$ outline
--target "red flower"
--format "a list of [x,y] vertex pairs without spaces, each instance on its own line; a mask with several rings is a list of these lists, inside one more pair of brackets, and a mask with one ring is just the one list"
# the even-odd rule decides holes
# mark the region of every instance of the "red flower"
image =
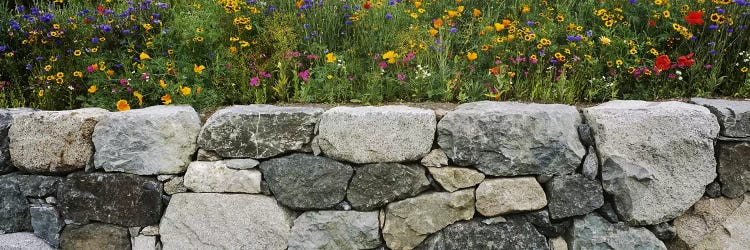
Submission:
[[694,25],[703,25],[704,23],[703,19],[704,12],[702,11],[689,11],[687,16],[684,17],[687,23]]
[[692,58],[694,54],[695,53],[690,53],[690,54],[683,56],[678,57],[677,64],[680,67],[687,67],[691,66],[695,63],[693,59]]
[[371,7],[371,3],[368,2],[364,4],[364,8],[366,9],[370,9]]
[[656,26],[656,22],[653,20],[649,19],[648,22],[648,26],[652,27]]
[[659,71],[662,71],[670,68],[671,62],[668,56],[666,55],[661,55],[657,57],[655,61],[655,65]]

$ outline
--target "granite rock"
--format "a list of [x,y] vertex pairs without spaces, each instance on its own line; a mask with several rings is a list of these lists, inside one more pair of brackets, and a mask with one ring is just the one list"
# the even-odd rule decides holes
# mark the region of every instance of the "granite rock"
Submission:
[[572,225],[572,220],[556,220],[554,221],[550,220],[550,216],[548,210],[539,210],[537,211],[508,215],[507,218],[512,219],[518,218],[522,220],[527,221],[533,225],[539,233],[547,237],[557,237],[565,233],[568,228]]
[[163,184],[164,192],[168,195],[172,195],[176,193],[183,193],[188,191],[188,189],[184,184],[184,177],[180,176],[178,176],[168,181]]
[[[722,194],[730,198],[736,198],[741,196],[746,192],[750,191],[750,140],[746,141],[720,141],[717,143],[718,149],[718,165],[717,170],[721,187]],[[750,120],[750,112],[748,115]]]
[[127,228],[109,224],[97,223],[93,223],[80,226],[76,225],[67,225],[63,230],[61,236],[61,249],[66,250],[93,249],[131,250],[131,244]]
[[719,182],[718,181],[714,181],[706,186],[706,190],[704,196],[706,196],[712,198],[717,198],[721,196],[722,195],[721,190],[721,186]]
[[716,99],[691,98],[691,102],[708,108],[716,117],[721,127],[721,135],[729,137],[750,137],[750,101],[744,101],[724,100]]
[[526,104],[511,102],[482,101],[473,103],[462,104],[443,118],[438,125],[438,143],[453,163],[462,166],[474,166],[486,175],[501,176],[536,175],[540,174],[557,175],[571,173],[579,166],[586,150],[580,142],[576,128],[581,122],[580,113],[572,106],[553,104]]
[[604,204],[603,191],[601,185],[598,181],[588,179],[580,175],[569,175],[565,176],[556,176],[549,182],[544,185],[546,189],[549,202],[549,212],[552,219],[560,219],[575,216],[588,214],[599,208]]
[[404,165],[396,163],[379,163],[377,164],[368,164],[357,168],[347,191],[347,199],[351,203],[353,208],[357,210],[367,211],[377,209],[386,204],[395,201],[414,196],[428,189],[430,184],[426,176],[425,170],[421,166],[413,165]]
[[455,223],[430,236],[419,245],[416,249],[494,249],[500,250],[529,249],[550,250],[546,238],[541,234],[528,222],[521,219],[510,219],[506,222],[487,224],[477,220],[463,221]]
[[330,109],[321,115],[318,135],[314,142],[326,156],[339,160],[360,164],[384,162],[395,162],[416,161],[428,154],[433,143],[436,122],[435,113],[430,110],[401,106],[389,106],[375,107],[370,106],[366,107],[338,107]]
[[577,126],[577,129],[579,137],[579,138],[584,147],[589,147],[595,145],[594,140],[594,138],[591,131],[591,127],[587,124],[581,124]]
[[227,159],[223,160],[224,164],[230,169],[245,170],[254,168],[260,164],[258,160],[251,159],[247,158],[249,159]]
[[590,180],[594,180],[597,178],[599,170],[599,164],[598,159],[595,148],[593,146],[589,146],[587,155],[585,157],[582,164],[581,171],[582,175]]
[[547,200],[544,191],[538,182],[532,177],[515,177],[513,178],[507,178],[487,179],[482,182],[476,190],[476,207],[478,212],[485,216],[493,216],[526,211],[531,211],[543,208],[547,205]]
[[260,193],[261,172],[255,169],[243,170],[230,169],[225,162],[221,161],[215,162],[205,162],[197,161],[190,164],[184,178],[184,186],[195,192],[233,193]]
[[291,230],[291,235],[289,241],[289,250],[300,249],[374,249],[382,244],[380,237],[378,212],[336,211],[310,211],[302,214],[294,221],[294,225]]
[[716,178],[716,163],[713,144],[719,129],[716,119],[705,107],[678,102],[612,101],[601,105],[585,109],[584,114],[588,123],[593,129],[597,150],[602,164],[601,168],[603,189],[613,198],[615,208],[622,219],[630,225],[652,225],[671,220],[684,212],[703,195],[706,186]]
[[343,201],[347,191],[347,187],[354,171],[351,166],[323,157],[298,153],[287,156],[268,160],[261,163],[260,168],[270,190],[281,204],[296,210],[328,209]]
[[670,246],[674,249],[746,249],[750,244],[750,194],[746,194],[737,198],[731,199],[724,197],[713,199],[704,197],[699,201],[689,210],[684,214],[674,220],[674,226],[677,236]]
[[93,142],[96,148],[94,159],[95,166],[109,172],[122,172],[143,175],[176,174],[184,172],[190,162],[192,155],[197,151],[196,139],[200,130],[200,118],[196,111],[190,106],[153,106],[146,108],[113,113],[97,124],[93,134]]
[[180,193],[173,196],[160,223],[160,237],[164,250],[199,249],[211,250],[216,249],[286,249],[287,247],[294,218],[291,212],[281,206],[271,197],[261,195],[241,194],[187,193]]
[[27,232],[20,232],[18,233],[0,234],[0,249],[7,250],[54,250],[55,248],[51,247],[45,242],[41,239],[34,236],[34,234]]
[[667,250],[665,244],[657,238],[648,230],[644,228],[630,227],[622,223],[613,224],[595,214],[592,213],[587,215],[583,218],[575,219],[572,227],[568,232],[565,237],[571,249],[600,249],[604,250],[615,249],[620,249],[645,250],[652,249]]
[[107,110],[96,108],[62,111],[43,111],[24,113],[13,115],[13,124],[10,128],[8,134],[10,138],[10,153],[12,162],[14,166],[26,172],[47,174],[54,173],[65,173],[93,166],[92,157],[94,153],[94,145],[92,141],[92,135],[95,125],[108,114]]
[[429,167],[428,170],[433,178],[447,191],[452,192],[464,188],[475,186],[480,183],[485,179],[485,175],[478,171],[470,168],[448,167],[443,167],[439,168],[435,167]]
[[138,235],[140,236],[131,237],[131,240],[132,250],[157,250],[157,238],[156,236],[152,236]]
[[668,242],[672,240],[676,236],[676,232],[674,227],[668,223],[664,222],[662,223],[650,226],[648,228],[657,238],[665,242]]
[[302,150],[313,138],[316,123],[319,115],[323,113],[323,109],[302,107],[280,107],[269,105],[251,105],[243,106],[235,105],[217,111],[206,121],[198,139],[198,144],[201,149],[214,152],[223,158],[251,158],[258,159],[267,158],[290,152]]
[[31,228],[29,209],[29,205],[26,199],[15,183],[4,181],[0,181],[0,230],[9,233],[20,232],[30,230]]
[[432,149],[426,156],[422,158],[420,162],[422,166],[429,167],[434,167],[438,168],[440,167],[447,166],[448,164],[448,160],[447,156],[443,150],[441,149]]
[[33,206],[30,208],[31,222],[35,236],[39,237],[52,246],[57,247],[60,242],[60,233],[63,229],[64,223],[57,210],[52,206],[47,205],[45,206]]

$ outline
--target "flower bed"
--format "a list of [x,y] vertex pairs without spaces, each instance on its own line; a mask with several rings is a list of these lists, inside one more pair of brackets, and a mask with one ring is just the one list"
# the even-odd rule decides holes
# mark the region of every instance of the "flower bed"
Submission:
[[747,26],[750,22],[750,3],[743,0],[645,0],[584,2],[574,1],[517,1],[409,0],[337,1],[309,0],[289,1],[221,0],[165,1],[140,0],[124,1],[79,1],[49,0],[36,6],[10,5],[0,11],[0,106],[29,106],[47,109],[65,109],[94,106],[118,110],[161,104],[186,103],[199,108],[240,103],[297,102],[340,102],[433,101],[464,102],[488,99],[570,103],[625,99],[649,99],[712,95],[750,97],[750,56]]

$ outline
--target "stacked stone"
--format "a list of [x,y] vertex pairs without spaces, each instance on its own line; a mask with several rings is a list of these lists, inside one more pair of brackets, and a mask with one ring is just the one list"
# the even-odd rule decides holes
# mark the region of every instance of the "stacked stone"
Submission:
[[[750,245],[750,207],[747,199],[750,114],[747,103],[696,99],[692,101],[704,106],[675,102],[614,101],[579,111],[570,105],[485,102],[462,104],[449,113],[403,106],[314,108],[263,105],[233,106],[218,110],[202,126],[196,111],[186,106],[161,106],[115,113],[97,109],[64,111],[0,110],[0,208],[0,249],[377,249],[590,249],[594,248],[623,249],[709,248],[717,244],[728,250]],[[717,136],[718,180],[714,147]]]

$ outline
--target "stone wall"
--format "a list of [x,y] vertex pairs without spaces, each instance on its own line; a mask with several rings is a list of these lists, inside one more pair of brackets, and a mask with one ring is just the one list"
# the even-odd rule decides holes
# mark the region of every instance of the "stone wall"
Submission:
[[160,106],[115,113],[95,108],[55,112],[26,109],[0,109],[0,249],[482,249],[744,249],[750,242],[750,102],[700,99],[684,102],[615,101],[580,110],[568,105],[480,102],[463,104],[450,111],[402,106],[313,108],[260,105],[226,107],[203,119],[189,106]]

